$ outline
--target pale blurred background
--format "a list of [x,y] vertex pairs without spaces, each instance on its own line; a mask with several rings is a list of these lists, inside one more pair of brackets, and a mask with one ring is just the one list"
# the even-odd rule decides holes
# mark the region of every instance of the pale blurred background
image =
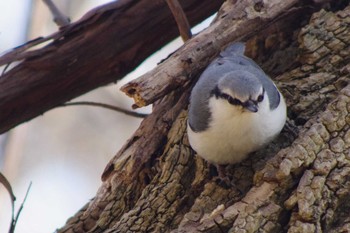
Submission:
[[[101,183],[100,176],[105,166],[137,128],[142,120],[102,108],[86,106],[72,106],[52,110],[0,136],[0,170],[10,181],[17,199],[15,208],[17,212],[31,181],[32,187],[16,227],[16,233],[28,233],[54,232],[56,228],[63,226],[68,218],[76,213],[89,199],[93,197]],[[0,54],[29,40],[55,32],[57,28],[48,9],[41,0],[0,0]],[[130,110],[132,100],[119,91],[121,85],[155,67],[158,62],[181,45],[182,41],[178,38],[148,59],[136,70],[116,85],[100,88],[78,98],[77,100],[92,101],[116,105]],[[106,0],[55,0],[56,5],[74,22],[92,8],[110,1]],[[9,195],[0,184],[0,233],[8,232],[11,219],[11,207]],[[207,26],[211,22],[210,18],[192,30],[195,33]],[[150,112],[150,108],[146,108],[137,111],[146,113]]]

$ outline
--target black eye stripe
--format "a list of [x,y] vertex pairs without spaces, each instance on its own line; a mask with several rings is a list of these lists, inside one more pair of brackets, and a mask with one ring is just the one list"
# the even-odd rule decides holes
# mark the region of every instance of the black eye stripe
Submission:
[[[221,98],[226,100],[232,105],[236,105],[245,106],[246,103],[241,102],[239,99],[231,97],[230,95],[226,94],[221,92],[217,86],[211,91],[211,96],[213,95],[217,98]],[[258,97],[256,101],[252,101],[256,103],[256,104],[262,102],[264,99],[265,90],[263,88],[263,93],[260,95]]]
[[242,105],[242,102],[239,100],[228,95],[224,93],[222,93],[218,96],[221,98],[225,99],[232,105]]
[[228,100],[228,102],[232,105],[242,105],[242,102],[239,100],[235,98],[230,97]]
[[226,94],[221,92],[217,86],[212,90],[211,95],[213,95],[217,98],[221,98],[226,100],[232,105],[240,105],[242,106],[243,104],[239,99],[231,97],[230,95]]
[[219,97],[224,99],[229,100],[231,98],[233,98],[228,95],[224,93],[220,93]]
[[213,95],[217,98],[219,97],[221,93],[218,87],[217,86],[211,91],[210,96],[214,96]]

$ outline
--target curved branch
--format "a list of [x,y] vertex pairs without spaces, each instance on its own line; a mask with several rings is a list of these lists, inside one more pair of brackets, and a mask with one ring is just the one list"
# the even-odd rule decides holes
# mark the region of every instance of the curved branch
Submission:
[[191,29],[189,23],[185,14],[178,0],[166,0],[167,3],[175,19],[178,26],[179,31],[183,41],[185,41],[189,40],[192,36]]
[[100,107],[112,110],[123,113],[127,115],[139,118],[144,118],[148,116],[148,114],[140,113],[134,111],[130,111],[119,107],[107,104],[100,103],[88,101],[79,101],[77,102],[69,102],[59,106],[57,107],[74,106],[85,105],[89,106],[93,106]]

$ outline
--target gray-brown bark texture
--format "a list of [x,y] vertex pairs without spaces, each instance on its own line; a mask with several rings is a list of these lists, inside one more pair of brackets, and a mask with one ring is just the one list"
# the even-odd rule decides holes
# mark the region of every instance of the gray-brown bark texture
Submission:
[[[108,165],[103,175],[103,182],[94,199],[78,212],[59,232],[261,232],[350,232],[350,115],[350,87],[349,83],[350,71],[350,7],[346,1],[336,4],[317,5],[313,2],[299,1],[271,1],[262,2],[252,1],[228,1],[223,5],[215,22],[206,30],[189,41],[180,49],[155,69],[123,87],[124,91],[134,97],[136,106],[154,103],[153,113],[142,122],[140,127]],[[217,181],[214,168],[196,155],[189,145],[186,134],[186,127],[188,98],[192,84],[201,71],[222,47],[233,41],[243,39],[247,41],[248,55],[258,61],[276,82],[286,99],[288,106],[288,125],[277,139],[266,148],[253,154],[244,162],[225,168],[233,184],[229,185]]]
[[[89,202],[57,232],[76,232],[294,232],[350,232],[350,115],[350,65],[350,8],[347,1],[318,1],[276,0],[262,1],[244,0],[238,1],[226,1],[221,8],[215,21],[209,28],[193,38],[155,69],[123,87],[123,91],[134,98],[136,108],[153,103],[153,112],[141,124],[139,128],[107,166],[102,178],[103,182],[94,199]],[[191,87],[200,73],[224,46],[236,40],[247,41],[247,55],[256,60],[275,81],[284,95],[288,105],[288,125],[277,139],[266,148],[253,154],[240,164],[225,167],[232,185],[220,182],[215,178],[216,172],[212,166],[196,155],[189,145],[186,133],[187,107]]]

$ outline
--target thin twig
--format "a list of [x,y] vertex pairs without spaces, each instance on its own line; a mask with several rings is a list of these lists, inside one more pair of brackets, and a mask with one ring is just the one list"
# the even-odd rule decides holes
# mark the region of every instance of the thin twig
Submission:
[[60,27],[62,27],[66,26],[70,24],[70,19],[61,12],[56,6],[53,2],[52,0],[43,0],[43,1],[48,7],[52,14],[54,18],[54,22]]
[[0,172],[0,183],[5,187],[9,194],[11,198],[12,215],[12,220],[14,217],[14,203],[16,199],[15,195],[14,195],[12,187],[10,183],[4,175]]
[[0,78],[5,74],[8,68],[11,64],[12,63],[8,63],[8,65],[7,63],[5,67],[4,67],[0,76]]
[[105,108],[119,112],[123,113],[127,115],[140,118],[144,118],[148,116],[148,114],[140,113],[132,111],[127,110],[119,107],[107,104],[100,103],[87,101],[81,101],[77,102],[72,102],[66,103],[62,105],[58,106],[59,107],[69,106],[84,105],[101,107]]
[[24,52],[27,50],[37,45],[53,39],[55,39],[60,35],[56,32],[46,37],[39,37],[35,39],[29,41],[21,45],[14,48],[9,51],[4,53],[5,54],[0,54],[0,66],[19,60],[24,59],[29,57],[36,51],[30,51]]
[[167,3],[174,17],[178,27],[182,40],[185,41],[189,40],[192,36],[191,29],[187,18],[178,0],[166,0]]
[[16,217],[12,219],[11,227],[10,228],[9,233],[14,233],[16,225],[18,221],[21,211],[23,210],[24,204],[25,203],[30,190],[32,185],[32,183],[31,181],[28,187],[24,198],[18,211],[17,212]]

